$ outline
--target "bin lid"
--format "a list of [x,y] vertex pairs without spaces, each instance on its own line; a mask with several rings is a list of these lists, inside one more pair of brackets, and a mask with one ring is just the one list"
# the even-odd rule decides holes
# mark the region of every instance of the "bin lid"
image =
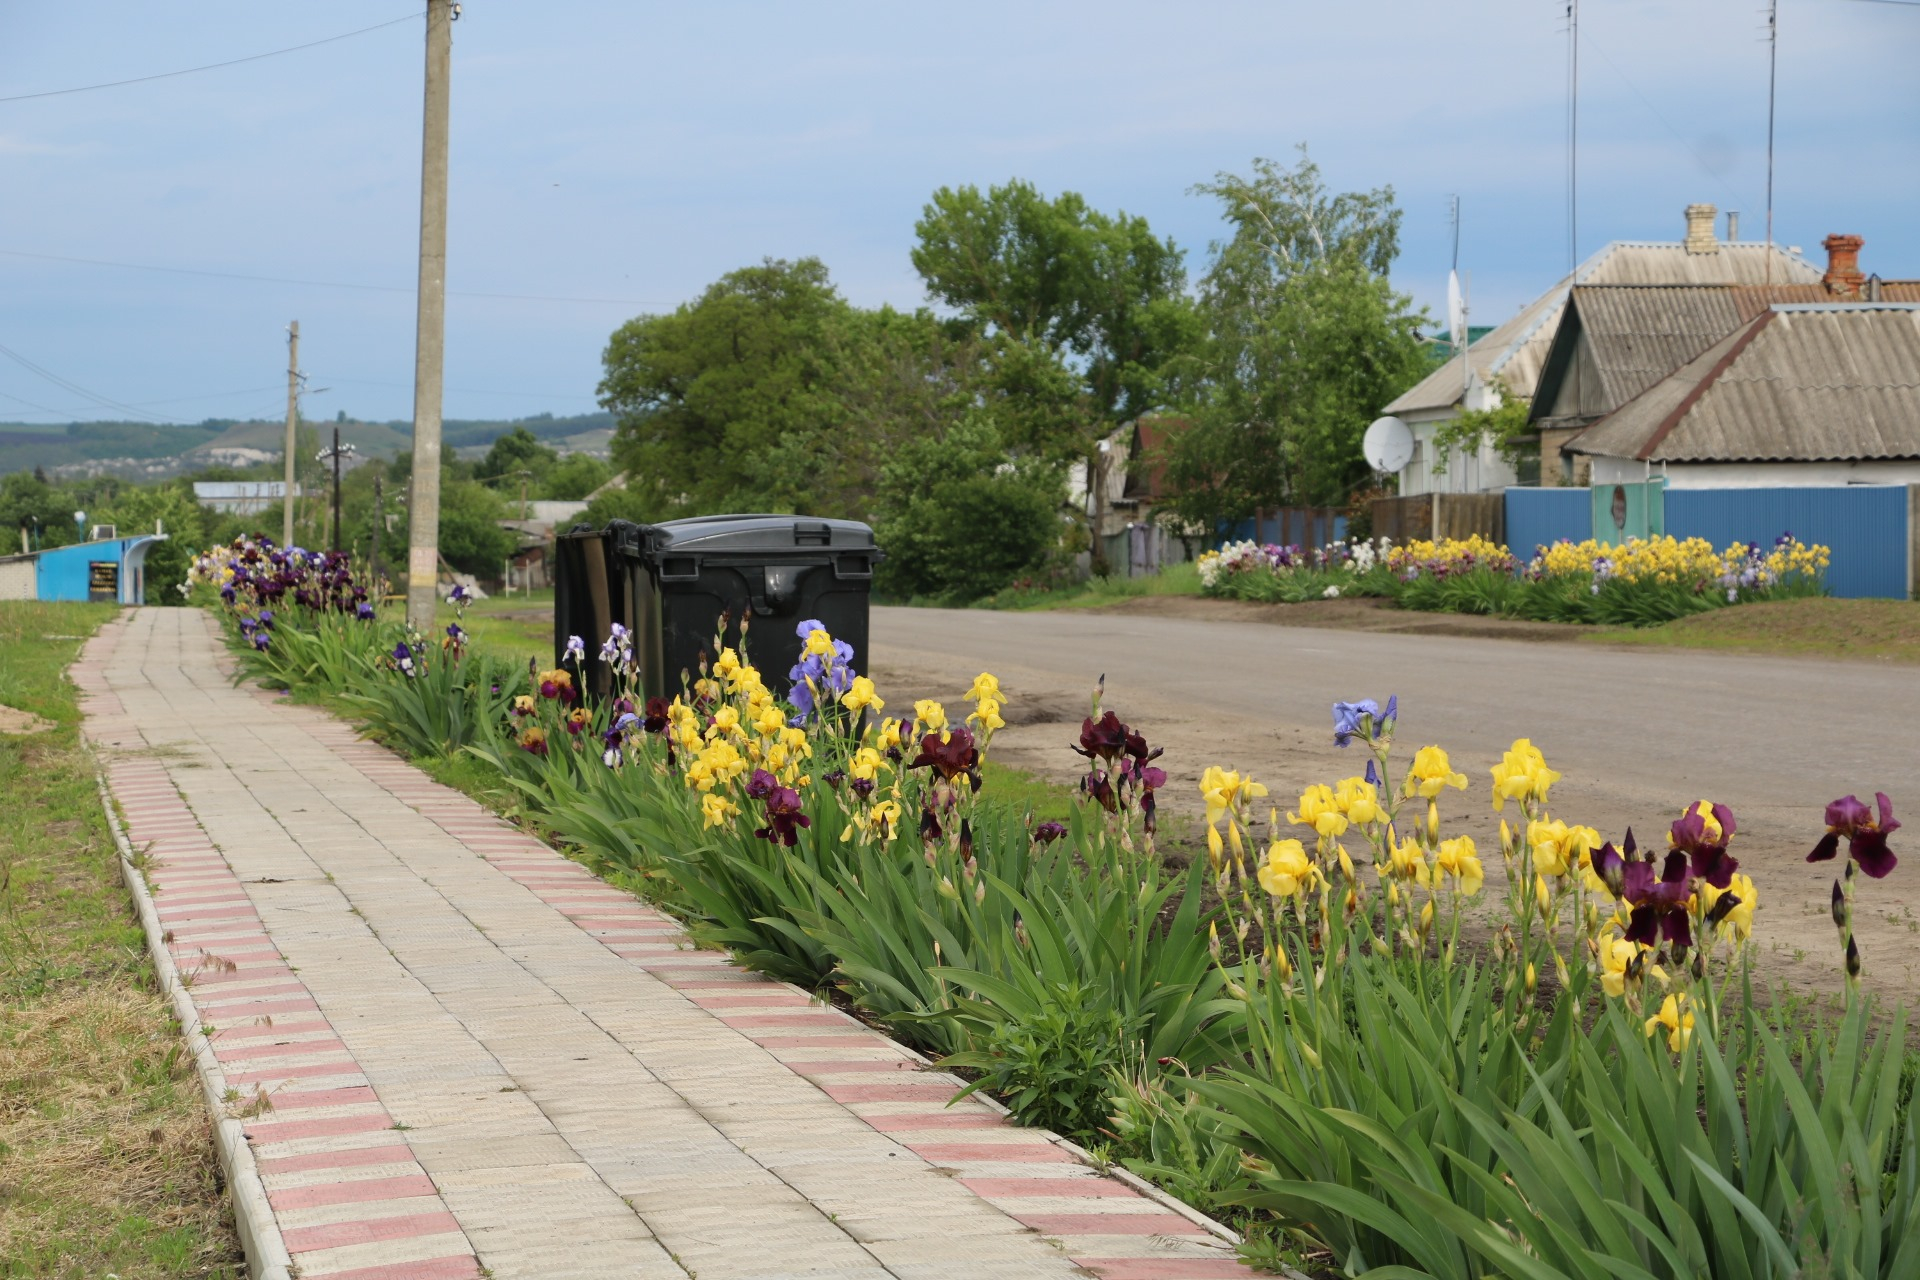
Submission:
[[752,554],[811,549],[872,549],[875,541],[870,526],[858,521],[772,514],[729,514],[674,520],[651,526],[653,553]]

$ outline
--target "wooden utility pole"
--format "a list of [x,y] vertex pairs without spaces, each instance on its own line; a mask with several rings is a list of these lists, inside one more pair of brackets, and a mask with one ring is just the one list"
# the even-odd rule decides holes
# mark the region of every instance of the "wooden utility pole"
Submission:
[[373,603],[379,604],[382,593],[379,586],[381,541],[385,531],[383,501],[383,478],[376,473],[374,481],[374,508],[373,535],[370,547],[370,567],[369,578]]
[[407,617],[410,624],[423,632],[432,630],[437,594],[444,334],[451,23],[456,5],[450,0],[429,0],[427,11],[414,404]]
[[287,407],[285,433],[285,491],[283,497],[283,528],[282,547],[293,546],[294,532],[296,458],[296,436],[298,417],[299,372],[298,365],[299,323],[296,319],[289,324],[289,354]]

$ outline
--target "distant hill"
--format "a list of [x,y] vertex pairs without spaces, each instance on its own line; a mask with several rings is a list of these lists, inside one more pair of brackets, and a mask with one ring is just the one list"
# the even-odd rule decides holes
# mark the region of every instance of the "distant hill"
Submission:
[[[134,422],[91,422],[63,424],[0,423],[0,474],[43,468],[51,475],[113,474],[132,479],[161,479],[216,465],[248,467],[280,459],[285,422],[209,419],[199,424],[161,424]],[[527,418],[495,420],[448,420],[443,423],[443,446],[467,457],[486,450],[497,437],[519,426],[561,451],[606,454],[614,423],[610,413],[557,417],[547,412]],[[328,440],[335,425],[363,457],[390,457],[411,447],[411,423],[403,420],[380,423],[318,421],[305,423]]]

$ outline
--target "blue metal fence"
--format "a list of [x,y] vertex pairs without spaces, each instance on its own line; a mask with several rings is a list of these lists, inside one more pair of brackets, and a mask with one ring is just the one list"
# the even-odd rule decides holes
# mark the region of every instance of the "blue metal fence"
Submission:
[[1708,489],[1669,489],[1666,495],[1667,532],[1678,538],[1702,537],[1721,548],[1735,542],[1757,542],[1764,546],[1788,531],[1804,542],[1823,544],[1832,549],[1832,562],[1827,574],[1828,587],[1836,597],[1906,597],[1910,594],[1908,500],[1905,486],[1850,486],[1827,488]]
[[[1668,489],[1665,495],[1665,529],[1676,538],[1702,537],[1720,549],[1736,542],[1756,542],[1766,546],[1789,531],[1804,543],[1827,545],[1833,553],[1826,580],[1834,596],[1907,598],[1913,588],[1909,558],[1913,535],[1908,526],[1908,492],[1905,486],[1845,486],[1817,488]],[[1524,562],[1537,547],[1561,540],[1581,541],[1594,535],[1588,488],[1531,489],[1510,487],[1505,491],[1508,544]]]
[[1582,488],[1505,489],[1507,545],[1522,563],[1532,558],[1537,548],[1564,540],[1583,541],[1591,534],[1590,490]]

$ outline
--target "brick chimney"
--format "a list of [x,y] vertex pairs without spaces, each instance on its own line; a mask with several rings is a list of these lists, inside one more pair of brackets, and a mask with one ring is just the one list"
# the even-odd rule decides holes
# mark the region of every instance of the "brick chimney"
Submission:
[[1685,210],[1687,229],[1683,247],[1689,254],[1714,254],[1719,252],[1720,244],[1715,234],[1714,228],[1717,211],[1716,206],[1710,203],[1688,205]]
[[1864,276],[1858,266],[1858,257],[1865,240],[1859,235],[1833,234],[1826,237],[1823,243],[1829,255],[1829,262],[1823,281],[1828,292],[1834,296],[1856,298],[1860,296]]

